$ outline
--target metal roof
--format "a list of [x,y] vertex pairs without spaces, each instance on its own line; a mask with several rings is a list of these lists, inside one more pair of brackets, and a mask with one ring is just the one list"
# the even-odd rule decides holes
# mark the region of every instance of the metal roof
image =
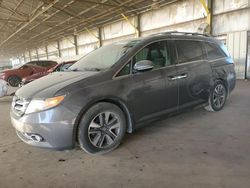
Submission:
[[103,25],[117,20],[122,19],[121,14],[122,13],[128,16],[136,15],[140,13],[160,7],[175,1],[171,0],[0,0],[0,53],[7,55],[22,52],[26,49],[33,48],[75,33],[83,31],[86,27],[89,29],[99,27]]

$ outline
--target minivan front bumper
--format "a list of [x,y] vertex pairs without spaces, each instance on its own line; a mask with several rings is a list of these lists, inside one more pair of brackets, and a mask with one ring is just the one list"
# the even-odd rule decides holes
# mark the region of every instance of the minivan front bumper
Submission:
[[12,111],[10,112],[11,120],[12,124],[16,130],[18,137],[23,141],[28,144],[39,147],[52,149],[59,150],[69,149],[73,147],[75,143],[75,139],[73,135],[74,126],[76,115],[71,112],[64,107],[60,105],[56,107],[45,111],[29,114],[25,114],[21,117],[17,115]]

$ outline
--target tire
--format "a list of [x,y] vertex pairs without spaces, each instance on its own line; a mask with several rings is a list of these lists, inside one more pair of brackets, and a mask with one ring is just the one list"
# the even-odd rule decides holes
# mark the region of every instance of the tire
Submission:
[[209,97],[208,104],[209,105],[204,108],[208,111],[214,112],[216,111],[220,111],[224,106],[226,102],[227,96],[227,89],[225,85],[222,81],[217,81],[219,82],[216,82],[211,91]]
[[17,76],[10,76],[7,80],[8,84],[13,87],[18,87],[21,81],[21,80],[22,79]]
[[125,116],[122,110],[117,106],[113,104],[109,103],[102,102],[95,105],[88,109],[86,113],[84,113],[80,121],[78,128],[77,135],[77,139],[80,146],[83,150],[90,154],[103,154],[111,151],[118,147],[122,140],[125,134],[126,130],[126,121]]

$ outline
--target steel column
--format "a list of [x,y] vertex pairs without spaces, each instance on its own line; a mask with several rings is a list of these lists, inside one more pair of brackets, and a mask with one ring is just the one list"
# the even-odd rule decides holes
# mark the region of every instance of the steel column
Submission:
[[60,45],[60,41],[57,41],[57,46],[58,52],[58,56],[61,57],[61,52]]
[[200,0],[201,3],[206,12],[207,16],[207,24],[209,25],[210,29],[210,33],[212,33],[212,24],[213,8],[213,0],[207,0],[207,3],[206,0]]
[[39,60],[38,50],[39,49],[35,48],[36,52],[37,60]]
[[77,35],[74,35],[74,39],[75,53],[76,55],[80,55],[79,54],[78,46]]
[[135,30],[136,37],[139,37],[140,36],[138,27],[129,20],[129,18],[122,13],[121,12],[121,16],[125,19],[124,20],[128,21],[126,22],[129,23]]
[[28,52],[29,52],[29,56],[30,62],[32,60],[31,55],[30,49]]
[[102,43],[102,28],[100,27],[99,26],[98,31],[99,45],[100,48],[103,44]]
[[49,46],[45,45],[45,49],[47,61],[49,59],[48,52],[48,47]]

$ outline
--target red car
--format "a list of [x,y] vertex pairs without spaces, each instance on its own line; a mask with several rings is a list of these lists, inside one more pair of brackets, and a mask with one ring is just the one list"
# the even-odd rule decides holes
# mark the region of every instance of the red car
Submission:
[[28,76],[22,79],[21,85],[26,85],[26,84],[31,82],[37,79],[47,75],[50,73],[54,72],[63,71],[67,69],[73,64],[77,61],[68,61],[66,62],[60,63],[56,65],[56,66],[52,68],[47,71],[34,74],[30,76]]
[[53,61],[32,61],[23,65],[18,66],[11,69],[8,69],[0,72],[0,79],[7,81],[10,86],[15,87],[19,86],[20,83],[23,78],[37,73],[44,72],[57,65],[57,63]]

